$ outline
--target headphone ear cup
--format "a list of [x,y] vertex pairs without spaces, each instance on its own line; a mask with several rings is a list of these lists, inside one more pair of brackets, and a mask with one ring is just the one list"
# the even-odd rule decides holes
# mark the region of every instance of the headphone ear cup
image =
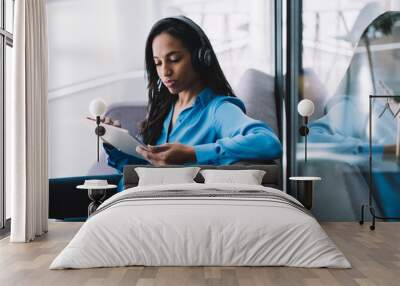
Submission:
[[204,68],[209,68],[212,64],[212,53],[210,49],[205,47],[201,47],[203,48],[200,48],[198,53],[199,57],[199,60],[201,64]]
[[210,49],[205,47],[201,47],[201,48],[194,50],[192,56],[192,63],[195,68],[196,69],[201,70],[199,69],[209,68],[212,64],[213,60],[212,59],[212,53]]

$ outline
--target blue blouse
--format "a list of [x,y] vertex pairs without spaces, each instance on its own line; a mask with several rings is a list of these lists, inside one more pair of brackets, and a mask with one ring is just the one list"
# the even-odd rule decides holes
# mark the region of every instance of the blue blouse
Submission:
[[[270,160],[278,158],[281,154],[282,150],[281,145],[278,138],[266,124],[246,116],[245,111],[245,107],[242,101],[236,97],[224,96],[218,96],[209,88],[205,88],[198,95],[193,105],[181,111],[172,130],[170,131],[168,143],[175,142],[193,146],[195,150],[197,160],[196,164],[207,164],[224,165],[247,159]],[[173,108],[172,106],[164,122],[162,132],[157,142],[157,145],[167,143],[168,130],[173,114]]]
[[[243,160],[272,160],[280,157],[282,152],[281,142],[269,127],[264,122],[252,119],[245,114],[245,107],[242,101],[235,97],[217,95],[209,88],[204,88],[197,96],[193,105],[182,110],[168,136],[168,131],[173,115],[173,108],[172,106],[164,121],[161,135],[157,141],[157,145],[168,143],[179,143],[194,146],[197,161],[196,164],[203,164],[224,165]],[[121,152],[126,157],[117,154],[115,150],[110,151],[105,148],[109,156],[108,161],[109,165],[122,171],[123,164],[143,164],[145,161],[126,154]],[[169,139],[167,143],[167,136]]]

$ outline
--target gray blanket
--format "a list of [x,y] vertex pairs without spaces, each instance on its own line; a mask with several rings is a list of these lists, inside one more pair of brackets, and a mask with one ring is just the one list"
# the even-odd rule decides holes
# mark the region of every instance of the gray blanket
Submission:
[[188,190],[181,190],[145,191],[131,192],[121,196],[117,199],[106,202],[102,205],[94,212],[89,216],[92,217],[99,213],[104,211],[111,207],[127,201],[139,201],[159,199],[163,199],[167,200],[171,199],[178,200],[205,199],[204,200],[229,198],[230,200],[255,199],[258,201],[262,200],[291,206],[300,211],[309,215],[311,215],[309,211],[302,205],[294,200],[291,200],[282,196],[264,191],[255,190],[223,191],[209,188],[211,189],[196,190],[192,191]]

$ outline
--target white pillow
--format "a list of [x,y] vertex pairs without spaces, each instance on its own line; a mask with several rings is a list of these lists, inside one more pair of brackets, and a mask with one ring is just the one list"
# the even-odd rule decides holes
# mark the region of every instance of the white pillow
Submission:
[[139,179],[138,186],[157,185],[172,184],[195,183],[194,179],[201,168],[197,167],[188,167],[166,168],[137,167],[135,170],[138,175]]
[[206,183],[232,183],[241,184],[260,185],[262,184],[262,180],[266,172],[261,170],[225,170],[207,169],[200,172],[204,178]]

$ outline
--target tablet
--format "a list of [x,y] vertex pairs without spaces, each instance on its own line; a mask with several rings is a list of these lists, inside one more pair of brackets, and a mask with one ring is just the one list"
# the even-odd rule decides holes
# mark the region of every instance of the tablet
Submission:
[[[140,146],[145,149],[147,149],[146,145],[137,137],[129,134],[128,130],[103,123],[104,124],[100,124],[105,128],[106,131],[104,135],[100,137],[104,142],[109,144],[121,151],[127,154],[144,159],[143,156],[136,152],[136,146]],[[88,119],[91,120],[93,119]]]

